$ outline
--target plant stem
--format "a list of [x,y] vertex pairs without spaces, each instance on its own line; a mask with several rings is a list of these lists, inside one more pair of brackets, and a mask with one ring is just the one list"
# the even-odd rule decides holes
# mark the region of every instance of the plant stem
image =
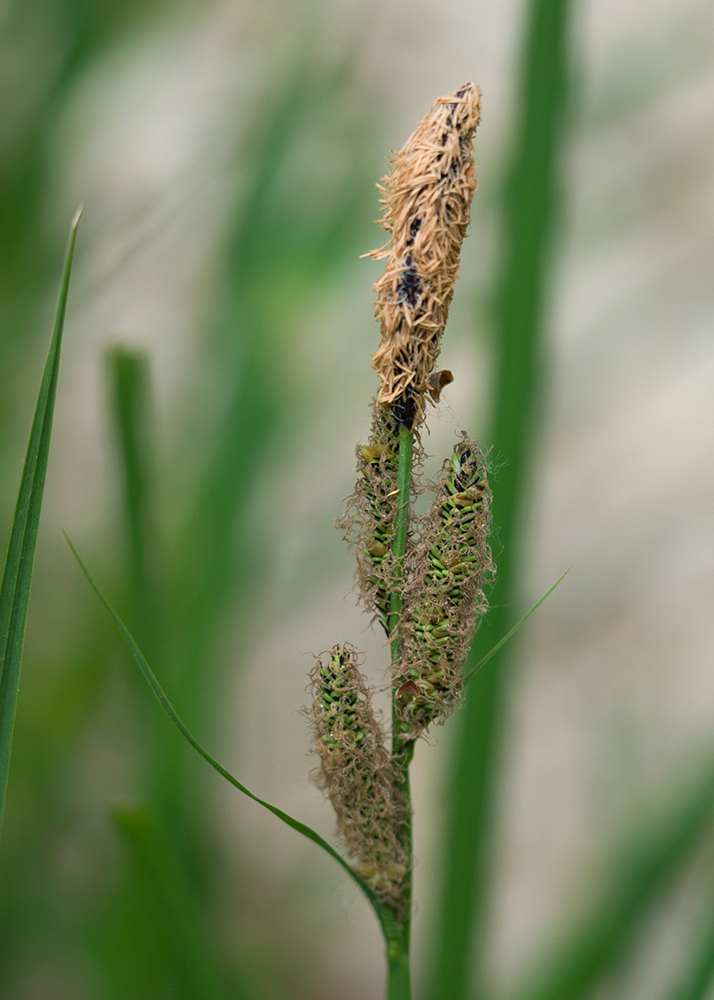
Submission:
[[[397,482],[398,496],[398,507],[395,523],[392,551],[395,558],[394,581],[394,590],[391,595],[390,615],[391,659],[393,671],[398,665],[402,650],[402,628],[400,618],[403,604],[399,585],[403,577],[409,517],[409,499],[411,476],[413,441],[413,433],[403,425],[400,428]],[[392,752],[399,765],[406,771],[413,755],[413,743],[406,744],[401,735],[401,726],[397,711],[395,692],[393,690],[392,705],[393,739]],[[408,776],[404,777],[408,787]]]
[[[395,522],[392,549],[395,560],[394,582],[397,586],[403,577],[409,514],[409,494],[411,475],[413,440],[413,433],[402,424],[399,434],[398,470],[397,474],[398,506]],[[390,617],[391,651],[393,664],[399,659],[401,651],[401,632],[399,620],[403,602],[397,587],[391,596]]]
[[387,941],[388,979],[387,1000],[411,1000],[408,929],[408,924],[401,938],[394,938]]
[[[400,428],[397,483],[398,493],[398,505],[392,549],[395,560],[394,585],[390,606],[391,657],[393,670],[401,658],[402,642],[400,617],[403,604],[399,586],[404,574],[404,562],[408,529],[413,440],[413,433],[402,424]],[[410,919],[412,884],[410,868],[405,877],[403,893],[399,909],[404,915],[398,926],[400,935],[387,937],[388,981],[387,1000],[411,1000],[409,957]],[[411,867],[412,849],[412,829],[409,766],[413,757],[414,743],[402,737],[400,721],[396,708],[395,690],[393,691],[392,706],[392,721],[393,725],[392,752],[398,771],[397,787],[405,805],[405,820],[400,833]]]

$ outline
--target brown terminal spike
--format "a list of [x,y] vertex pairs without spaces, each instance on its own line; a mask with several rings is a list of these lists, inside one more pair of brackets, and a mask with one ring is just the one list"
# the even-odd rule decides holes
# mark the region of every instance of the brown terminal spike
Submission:
[[380,225],[390,233],[390,243],[369,255],[375,259],[388,258],[385,272],[375,285],[375,315],[381,326],[381,345],[373,357],[373,366],[382,381],[377,400],[379,406],[390,407],[398,423],[413,429],[423,420],[429,379],[438,356],[459,267],[460,250],[470,219],[470,205],[476,186],[473,161],[473,136],[480,119],[480,89],[471,81],[449,95],[438,98],[399,153],[393,155],[392,168],[380,187],[384,212]]

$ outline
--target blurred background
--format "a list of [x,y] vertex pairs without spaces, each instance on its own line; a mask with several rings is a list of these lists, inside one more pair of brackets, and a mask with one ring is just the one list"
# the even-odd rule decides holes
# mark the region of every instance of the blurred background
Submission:
[[[477,195],[440,365],[455,373],[425,440],[433,475],[462,427],[490,446],[497,344],[492,306],[506,240],[502,193],[513,147],[528,4],[524,2],[213,0],[4,0],[0,5],[0,523],[6,544],[72,213],[84,200],[30,612],[0,869],[0,998],[6,1000],[87,1000],[197,998],[371,998],[383,991],[383,947],[374,915],[332,861],[226,785],[184,746],[157,707],[66,548],[64,528],[128,620],[188,727],[249,787],[330,836],[334,816],[313,784],[305,685],[314,654],[345,640],[365,651],[370,679],[383,686],[388,654],[351,592],[354,562],[333,525],[354,480],[354,445],[366,437],[376,380],[368,361],[378,342],[370,289],[382,265],[358,256],[383,242],[375,183],[435,98],[473,78],[483,90],[483,121],[476,136]],[[714,9],[706,0],[581,0],[573,5],[566,38],[570,65],[543,310],[540,387],[521,516],[515,614],[526,610],[569,565],[573,569],[514,643],[501,713],[500,760],[494,794],[490,902],[480,933],[480,978],[488,995],[507,996],[599,888],[626,833],[661,812],[712,751],[714,616]],[[626,962],[598,987],[600,997],[669,998],[714,897],[714,846],[705,837],[678,884],[642,924]],[[416,827],[414,954],[417,997],[425,994],[434,966],[458,718],[418,747],[414,769]],[[510,457],[495,444],[494,494]],[[504,550],[495,506],[494,560]]]

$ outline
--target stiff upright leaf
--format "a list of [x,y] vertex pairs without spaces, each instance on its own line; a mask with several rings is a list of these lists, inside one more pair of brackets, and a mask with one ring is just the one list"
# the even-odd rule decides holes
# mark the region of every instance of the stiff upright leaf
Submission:
[[80,206],[72,222],[60,290],[54,330],[42,380],[23,471],[0,590],[0,828],[1,832],[8,777],[26,620],[34,558],[48,458],[58,375],[62,337],[77,228],[82,209]]

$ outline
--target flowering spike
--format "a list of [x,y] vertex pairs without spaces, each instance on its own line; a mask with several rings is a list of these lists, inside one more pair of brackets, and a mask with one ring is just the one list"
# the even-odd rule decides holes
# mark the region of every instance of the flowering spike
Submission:
[[355,650],[348,645],[334,647],[325,660],[318,660],[311,674],[314,699],[312,714],[320,763],[318,782],[330,799],[337,815],[337,833],[357,862],[357,870],[382,901],[398,901],[409,861],[399,837],[405,811],[396,790],[392,763],[385,747],[383,734],[374,716],[369,693],[359,669]]
[[[388,636],[391,605],[391,594],[395,588],[395,563],[392,551],[393,535],[398,506],[397,474],[398,470],[398,427],[391,412],[375,405],[370,436],[367,445],[358,445],[356,450],[359,477],[354,492],[348,501],[345,516],[336,522],[356,551],[358,566],[357,578],[361,601],[366,609],[376,615]],[[421,452],[417,449],[415,466],[421,459]]]
[[494,571],[488,546],[490,492],[479,447],[465,435],[446,462],[438,493],[427,516],[421,543],[414,557],[415,570],[403,613],[405,638],[403,656],[394,680],[399,710],[409,732],[416,736],[434,721],[442,721],[459,702],[463,686],[462,669],[476,628],[476,619],[488,608],[482,587]]
[[384,212],[381,226],[390,233],[390,244],[369,254],[375,259],[387,257],[386,271],[373,287],[377,293],[375,315],[381,326],[381,345],[373,357],[373,366],[382,381],[377,399],[378,405],[391,408],[398,423],[413,429],[423,420],[428,381],[437,359],[458,272],[460,250],[470,219],[470,205],[476,186],[473,162],[473,135],[480,120],[480,89],[471,81],[449,95],[438,98],[400,152],[393,156],[392,168],[380,187]]

